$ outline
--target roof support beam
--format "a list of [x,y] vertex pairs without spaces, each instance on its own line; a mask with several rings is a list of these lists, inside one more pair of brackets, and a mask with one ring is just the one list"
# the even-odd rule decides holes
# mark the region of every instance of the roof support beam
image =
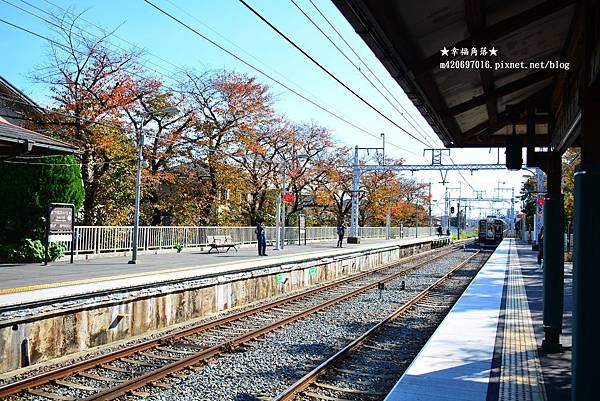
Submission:
[[[486,29],[482,30],[477,37],[470,37],[460,41],[451,46],[456,48],[471,47],[475,42],[489,43],[506,35],[525,26],[543,18],[575,3],[575,0],[548,0],[525,11],[490,26]],[[439,52],[424,59],[412,68],[413,74],[419,75],[436,67],[442,60],[441,53]]]
[[[461,148],[479,148],[502,147],[506,147],[507,141],[508,136],[504,135],[493,135],[486,137],[484,141],[479,141],[478,139],[464,140],[460,145]],[[537,134],[534,140],[534,145],[537,147],[544,147],[548,145],[548,135],[543,135]],[[522,134],[517,136],[522,137]]]
[[[464,0],[465,4],[465,14],[468,30],[472,37],[477,38],[480,36],[485,27],[485,17],[481,10],[481,0]],[[489,95],[495,90],[494,78],[492,71],[488,69],[479,69],[479,73],[481,80],[484,95],[488,96],[486,103],[487,112],[490,123],[494,124],[498,118],[497,98]],[[482,43],[478,41],[475,43],[476,47],[481,47]]]
[[551,70],[546,69],[535,72],[515,81],[513,81],[488,93],[477,96],[467,101],[447,109],[446,115],[454,116],[465,112],[473,108],[486,103],[491,99],[496,99],[537,83],[552,77],[556,73]]

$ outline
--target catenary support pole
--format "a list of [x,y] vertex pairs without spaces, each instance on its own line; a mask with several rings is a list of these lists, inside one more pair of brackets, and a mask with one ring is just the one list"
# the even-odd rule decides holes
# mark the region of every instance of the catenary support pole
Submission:
[[361,174],[358,157],[359,157],[359,147],[355,146],[354,158],[353,163],[353,176],[351,198],[352,199],[351,206],[351,223],[349,236],[347,240],[348,243],[359,243],[358,232],[359,197],[360,177]]

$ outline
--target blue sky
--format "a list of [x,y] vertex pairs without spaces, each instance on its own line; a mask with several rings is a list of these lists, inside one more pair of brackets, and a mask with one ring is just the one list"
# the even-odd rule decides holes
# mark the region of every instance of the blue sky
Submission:
[[[169,19],[141,0],[0,0],[0,18],[45,36],[53,36],[46,23],[14,7],[10,3],[46,17],[37,7],[49,12],[61,13],[55,5],[84,13],[80,25],[98,35],[97,24],[109,30],[117,29],[116,36],[111,39],[112,46],[130,48],[132,43],[146,50],[143,58],[149,67],[167,75],[173,74],[177,66],[201,70],[226,68],[256,76],[271,87],[276,99],[276,110],[295,122],[312,120],[331,129],[338,143],[348,146],[379,146],[378,134],[385,131],[388,144],[385,154],[405,159],[408,164],[427,163],[422,154],[425,146],[413,139],[370,109],[328,76],[269,28],[237,0],[152,0],[159,6],[172,13],[202,33],[276,78],[369,132],[372,137],[337,119],[286,90]],[[248,0],[252,6],[340,79],[401,126],[418,135],[402,116],[395,110],[298,10],[291,0]],[[45,41],[0,22],[0,50],[4,60],[0,68],[1,75],[43,105],[49,105],[48,87],[32,82],[32,75],[47,62],[48,45]],[[426,134],[432,145],[441,148],[441,143],[398,86],[329,0],[312,0],[351,45],[361,58],[394,95],[411,116],[410,122]],[[469,186],[487,191],[486,196],[492,196],[495,187],[516,187],[517,193],[523,172],[489,172],[463,173],[463,177],[455,173],[448,173],[449,187],[457,187],[462,180],[463,195],[471,196]],[[345,46],[308,0],[294,0],[349,56],[370,77],[364,66]],[[467,162],[494,163],[497,157],[496,150],[453,150],[451,155],[456,163]],[[425,182],[432,182],[434,198],[441,199],[443,193],[439,173],[416,173],[415,177]],[[505,156],[501,149],[501,162]]]

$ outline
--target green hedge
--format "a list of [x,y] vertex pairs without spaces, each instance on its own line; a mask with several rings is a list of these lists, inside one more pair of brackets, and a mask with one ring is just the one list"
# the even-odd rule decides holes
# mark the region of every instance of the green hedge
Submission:
[[[0,261],[5,262],[28,263],[38,262],[43,262],[45,258],[45,247],[40,240],[34,240],[27,238],[20,243],[15,245],[0,245]],[[65,252],[65,249],[63,245],[59,243],[51,243],[49,247],[49,260],[53,261],[63,256]]]

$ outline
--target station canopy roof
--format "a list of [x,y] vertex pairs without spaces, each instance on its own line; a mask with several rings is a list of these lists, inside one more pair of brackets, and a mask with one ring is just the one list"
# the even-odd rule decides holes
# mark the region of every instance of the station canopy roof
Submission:
[[[581,54],[581,7],[575,1],[505,0],[428,0],[422,1],[382,0],[332,0],[340,11],[401,87],[447,147],[504,147],[515,126],[517,136],[526,133],[526,109],[535,105],[529,121],[531,127],[535,123],[535,135],[530,137],[529,146],[569,147],[579,131],[573,128],[577,112],[572,106],[572,93],[565,89],[565,76],[576,68],[576,54]],[[491,68],[441,68],[440,63],[451,60],[490,61]],[[569,71],[559,68],[558,64],[542,66],[529,65],[530,62],[570,62]],[[469,50],[469,56],[452,56],[452,48]],[[481,47],[497,50],[497,55],[481,55]],[[477,56],[470,54],[473,48],[478,49]],[[447,56],[441,54],[444,48],[450,50]],[[524,62],[527,68],[512,63]],[[496,62],[505,64],[496,69]],[[554,128],[549,135],[549,124]]]
[[77,152],[77,148],[64,142],[52,138],[47,136],[18,126],[7,122],[0,117],[0,160],[8,158],[17,157],[47,156],[54,155],[72,154]]

